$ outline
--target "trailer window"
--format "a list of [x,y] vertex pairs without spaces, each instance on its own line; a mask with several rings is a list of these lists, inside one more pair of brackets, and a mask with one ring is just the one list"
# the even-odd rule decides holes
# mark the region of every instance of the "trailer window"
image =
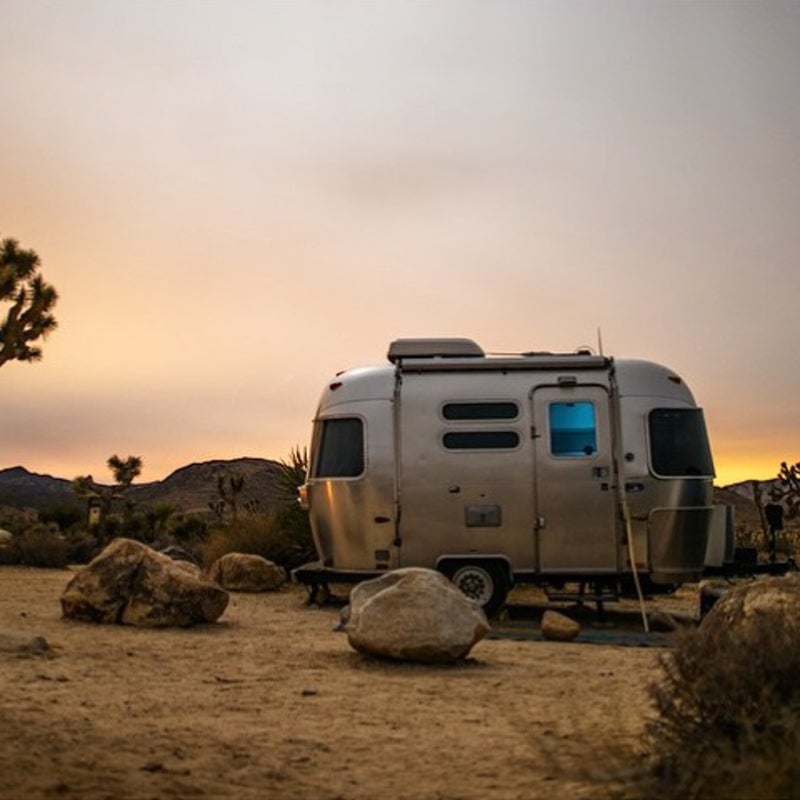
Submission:
[[681,409],[669,408],[651,410],[649,417],[650,451],[652,467],[655,474],[662,476],[697,476],[714,477],[714,469],[702,409]]
[[443,435],[443,444],[447,449],[460,450],[507,449],[517,448],[520,440],[519,435],[516,431],[469,431],[449,432]]
[[453,402],[443,405],[442,414],[446,420],[484,420],[495,419],[499,420],[516,419],[519,414],[519,409],[517,404],[513,402]]
[[312,475],[319,478],[356,477],[364,471],[364,440],[363,421],[358,418],[336,418],[323,420],[319,440],[319,445]]
[[597,452],[597,435],[594,404],[586,400],[576,402],[558,402],[549,404],[550,452],[554,457],[588,457]]

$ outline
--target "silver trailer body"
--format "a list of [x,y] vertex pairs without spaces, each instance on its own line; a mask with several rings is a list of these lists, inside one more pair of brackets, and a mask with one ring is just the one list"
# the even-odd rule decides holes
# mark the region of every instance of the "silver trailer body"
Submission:
[[323,392],[315,420],[307,482],[301,491],[323,568],[340,577],[364,577],[407,565],[440,569],[465,588],[482,573],[490,579],[493,602],[501,602],[514,580],[560,586],[567,582],[621,583],[636,573],[651,586],[673,586],[701,576],[712,517],[713,466],[703,416],[683,380],[667,368],[646,361],[613,359],[584,353],[560,355],[534,353],[508,357],[489,357],[471,340],[399,340],[390,346],[388,365],[350,370],[335,377]]

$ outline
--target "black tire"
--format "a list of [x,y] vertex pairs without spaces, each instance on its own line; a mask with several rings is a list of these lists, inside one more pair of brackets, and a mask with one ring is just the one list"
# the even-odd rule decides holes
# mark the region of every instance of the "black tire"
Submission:
[[477,602],[482,608],[488,617],[492,617],[502,609],[505,604],[509,588],[509,580],[507,571],[504,566],[498,563],[486,562],[450,562],[443,567],[442,571],[464,594]]

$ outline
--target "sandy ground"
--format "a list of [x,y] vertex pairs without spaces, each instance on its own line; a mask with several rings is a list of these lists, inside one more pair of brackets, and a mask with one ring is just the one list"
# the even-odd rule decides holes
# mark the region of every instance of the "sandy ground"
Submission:
[[148,630],[63,621],[58,598],[71,572],[2,566],[0,570],[0,630],[44,636],[55,652],[49,657],[0,652],[0,798],[210,798],[474,800],[490,798],[596,798],[594,746],[637,740],[649,709],[646,686],[658,676],[657,660],[663,648],[623,646],[617,643],[551,643],[528,638],[484,639],[464,665],[446,667],[382,662],[355,654],[343,633],[334,632],[339,609],[308,607],[303,591],[293,586],[275,594],[232,594],[228,608],[218,624],[186,630]]

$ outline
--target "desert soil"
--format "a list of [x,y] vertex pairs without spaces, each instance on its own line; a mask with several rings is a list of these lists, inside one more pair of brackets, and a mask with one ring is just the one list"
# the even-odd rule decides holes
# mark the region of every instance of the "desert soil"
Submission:
[[377,661],[353,652],[344,633],[336,632],[339,608],[307,606],[304,591],[294,586],[272,594],[231,594],[230,604],[218,624],[190,629],[149,630],[66,621],[61,616],[59,597],[72,572],[2,566],[0,570],[0,631],[45,637],[53,652],[33,656],[0,649],[0,798],[162,799],[171,798],[260,798],[318,800],[468,800],[597,797],[604,769],[593,754],[596,747],[637,741],[649,712],[647,685],[659,676],[658,659],[664,647],[623,646],[613,638],[604,643],[555,643],[529,638],[491,638],[478,643],[463,666],[435,666]]

